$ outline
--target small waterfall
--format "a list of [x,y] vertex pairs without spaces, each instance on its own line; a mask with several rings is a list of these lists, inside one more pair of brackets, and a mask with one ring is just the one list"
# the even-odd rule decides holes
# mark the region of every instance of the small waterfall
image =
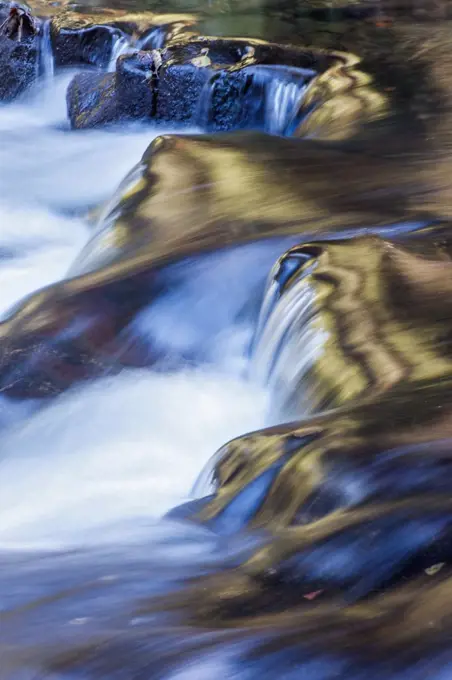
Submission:
[[41,32],[40,40],[39,63],[39,74],[47,80],[53,79],[54,75],[54,59],[51,38],[51,20],[49,19],[43,22]]
[[270,388],[274,399],[279,405],[287,406],[296,390],[298,403],[303,403],[303,416],[308,409],[300,389],[303,379],[321,355],[328,334],[319,326],[314,292],[306,277],[315,265],[308,266],[303,275],[281,294],[282,282],[280,276],[282,268],[290,269],[289,275],[293,274],[299,266],[305,262],[294,255],[279,261],[272,271],[263,302],[254,341],[251,369],[252,377],[260,383]]
[[114,259],[120,252],[117,243],[115,228],[115,220],[119,216],[122,196],[128,191],[133,194],[133,188],[140,184],[145,166],[140,162],[131,170],[120,184],[109,201],[105,203],[98,217],[94,233],[71,266],[67,274],[68,277],[84,274]]
[[166,33],[166,25],[162,26],[155,26],[147,31],[137,40],[136,45],[138,50],[152,50],[163,49],[165,45]]
[[302,101],[309,84],[316,73],[311,70],[293,67],[266,65],[252,65],[239,69],[215,73],[201,90],[195,115],[196,124],[213,131],[227,131],[237,129],[262,129],[274,135],[290,135],[297,124]]
[[116,63],[118,58],[122,55],[126,53],[131,49],[130,40],[124,35],[115,33],[112,37],[112,47],[110,59],[109,63],[107,67],[107,72],[114,72],[116,69]]
[[265,100],[264,124],[266,131],[272,134],[282,135],[289,134],[297,116],[304,95],[311,79],[315,76],[315,72],[307,69],[278,66],[258,66],[252,68],[254,74],[253,78],[255,85],[263,88]]

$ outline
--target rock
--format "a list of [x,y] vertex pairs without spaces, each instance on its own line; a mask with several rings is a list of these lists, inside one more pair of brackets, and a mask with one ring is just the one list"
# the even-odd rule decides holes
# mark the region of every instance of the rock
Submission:
[[171,64],[164,68],[159,79],[159,90],[157,102],[157,115],[159,119],[179,123],[195,124],[197,116],[197,110],[203,89],[209,81],[213,74],[213,70],[205,67],[200,68],[192,64],[185,64]]
[[197,37],[170,44],[162,53],[163,61],[158,84],[157,116],[161,119],[198,125],[209,131],[226,131],[240,129],[264,129],[277,134],[286,134],[296,128],[296,115],[307,84],[319,73],[325,72],[335,63],[344,61],[340,55],[283,46],[256,40]]
[[125,38],[125,33],[122,29],[110,22],[102,24],[93,22],[91,17],[82,17],[66,12],[52,19],[50,32],[55,62],[55,66],[60,67],[78,65],[88,65],[103,69],[107,68],[111,61],[117,41]]
[[[230,67],[236,67],[247,56],[249,48],[246,42],[241,40],[230,40],[201,37],[178,42],[171,44],[162,52],[163,62],[159,77],[157,108],[157,115],[159,119],[181,123],[201,124],[206,123],[209,116],[209,82],[215,82],[219,100],[223,100],[231,111],[223,116],[222,129],[233,129],[233,123],[241,116],[237,109],[240,105],[240,101],[237,97],[242,90],[243,78],[234,74],[228,80],[227,71]],[[226,120],[230,122],[228,127]]]
[[116,89],[116,75],[112,73],[103,74],[89,73],[76,74],[70,84],[67,93],[67,103],[69,119],[72,127],[76,129],[91,128],[115,122],[120,118],[119,113]]
[[236,129],[257,128],[262,126],[264,121],[264,102],[262,92],[258,92],[258,88],[254,87],[252,76],[243,70],[234,72],[219,71],[210,79],[209,88],[200,107],[200,117],[197,122],[205,129],[213,132],[228,131]]
[[23,7],[11,4],[0,5],[0,72],[2,76],[0,80],[0,100],[9,101],[15,98],[29,87],[37,76],[39,55],[39,26],[37,20]]
[[[353,63],[348,66],[334,66],[311,83],[301,105],[298,116],[300,122],[294,132],[295,136],[306,137],[312,137],[325,140],[345,140],[356,136],[370,125],[389,115],[389,110],[387,98],[375,88],[370,77],[357,69]],[[353,72],[353,78],[349,77]]]
[[[158,272],[166,265],[192,257],[199,253],[234,246],[254,240],[289,237],[289,241],[280,241],[282,249],[303,239],[303,232],[311,243],[314,236],[345,229],[345,235],[365,225],[394,225],[407,218],[402,209],[405,193],[413,187],[413,173],[403,156],[399,166],[392,167],[375,152],[359,155],[339,146],[254,134],[233,134],[221,136],[166,136],[156,139],[132,173],[128,176],[103,212],[103,221],[73,266],[67,278],[31,295],[14,307],[0,324],[0,389],[4,396],[21,399],[55,395],[79,382],[128,365],[151,365],[157,360],[156,349],[133,321],[145,311],[163,288]],[[381,205],[382,190],[385,196],[384,212]],[[411,211],[408,219],[417,220]]]
[[169,41],[184,34],[189,35],[187,28],[195,23],[195,18],[187,15],[154,15],[150,12],[138,13],[127,13],[120,11],[107,10],[103,11],[98,10],[94,13],[86,14],[79,12],[63,11],[51,19],[51,37],[54,50],[56,66],[67,66],[85,64],[104,69],[113,65],[113,60],[118,44],[137,41],[138,48],[147,50],[155,47],[162,47]]
[[118,59],[116,68],[118,101],[119,110],[124,117],[143,119],[153,117],[156,111],[157,73],[160,54],[147,51],[141,51],[131,55],[123,55]]
[[72,127],[77,129],[94,127],[126,119],[150,119],[155,115],[156,101],[156,55],[151,52],[138,52],[132,55],[124,55],[118,59],[116,73],[99,74],[95,73],[76,74],[68,89],[67,96],[68,114]]
[[[116,80],[118,115],[123,118],[148,119],[202,127],[206,131],[228,131],[244,129],[264,130],[277,135],[301,134],[300,122],[312,113],[312,124],[331,110],[338,88],[347,89],[349,118],[359,118],[358,108],[368,110],[369,97],[373,91],[368,88],[363,74],[354,69],[358,59],[349,55],[288,47],[254,40],[193,37],[171,43],[162,50],[142,50],[132,54],[120,55],[116,62]],[[312,82],[319,85],[310,86],[308,105],[303,105],[307,86]],[[325,104],[327,99],[333,101],[319,113],[318,109]],[[361,92],[357,95],[349,90],[359,87]],[[92,45],[86,52],[93,59]],[[99,122],[96,99],[95,121]],[[350,124],[347,129],[356,129]]]

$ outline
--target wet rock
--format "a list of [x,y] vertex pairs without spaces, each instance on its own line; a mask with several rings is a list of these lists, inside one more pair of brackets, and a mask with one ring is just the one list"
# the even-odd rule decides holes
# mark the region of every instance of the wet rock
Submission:
[[39,28],[37,20],[23,7],[11,4],[2,4],[0,8],[0,72],[2,76],[0,80],[0,100],[7,101],[12,100],[27,89],[35,79],[37,74],[39,55],[39,40],[38,36]]
[[[376,89],[370,77],[352,64],[353,68],[340,65],[333,67],[322,75],[315,79],[309,87],[299,111],[299,123],[293,133],[297,136],[328,140],[345,140],[357,135],[368,126],[388,116],[388,106],[387,97]],[[353,72],[353,78],[349,77]]]
[[117,90],[119,110],[124,117],[144,119],[154,117],[156,109],[157,74],[160,59],[159,53],[148,51],[141,51],[131,55],[124,55],[118,59],[116,68],[117,78]]
[[180,123],[195,123],[196,113],[203,89],[207,84],[213,74],[213,70],[205,67],[199,68],[192,64],[170,64],[164,69],[159,82],[159,93],[157,103],[157,114],[159,119]]
[[119,113],[116,88],[116,75],[112,73],[103,74],[89,73],[77,74],[71,82],[67,92],[67,103],[69,119],[72,127],[76,129],[91,128],[115,122],[120,118]]
[[146,50],[161,47],[178,36],[189,36],[188,28],[195,23],[195,19],[187,15],[154,15],[150,12],[136,13],[128,13],[110,10],[102,11],[98,10],[93,14],[65,11],[52,18],[51,25],[51,34],[56,66],[66,66],[84,64],[104,69],[110,66],[113,71],[115,54],[120,54],[121,48],[129,43]]
[[235,129],[242,129],[262,126],[264,122],[264,102],[261,94],[254,85],[252,75],[243,71],[231,72],[220,71],[211,78],[209,84],[209,90],[205,92],[205,96],[199,110],[199,123],[206,129],[213,132],[227,131]]
[[121,120],[134,119],[149,119],[155,116],[156,98],[156,71],[159,60],[159,53],[151,52],[138,52],[132,55],[124,55],[118,59],[116,72],[104,74],[92,73],[79,74],[72,80],[67,93],[67,104],[69,117],[72,127],[77,129],[95,127]]
[[53,18],[51,22],[51,39],[56,67],[79,65],[88,65],[103,69],[107,68],[111,61],[114,54],[115,47],[119,40],[126,40],[125,32],[111,21],[107,23],[96,23],[89,17],[82,17],[68,13],[64,13]]
[[299,109],[308,84],[315,74],[308,71],[282,66],[283,67],[259,65],[246,67],[238,71],[221,72],[213,77],[210,82],[210,90],[204,104],[202,125],[208,130],[213,132],[237,129],[263,129],[274,134],[290,134],[299,119]]
[[157,114],[160,119],[197,124],[210,131],[224,131],[238,129],[264,129],[279,134],[285,134],[296,127],[296,115],[307,84],[319,73],[323,73],[340,58],[339,56],[245,39],[222,39],[200,37],[169,45],[163,52],[163,65],[160,72]]
[[228,77],[229,70],[233,68],[237,69],[249,53],[249,45],[243,40],[230,40],[202,37],[179,42],[170,45],[163,53],[163,64],[160,71],[157,107],[157,114],[160,119],[179,122],[198,124],[206,124],[210,115],[210,83],[215,82],[218,99],[227,105],[219,129],[233,129],[237,124],[238,119],[243,117],[240,113],[240,95],[244,86],[244,79],[236,73]]

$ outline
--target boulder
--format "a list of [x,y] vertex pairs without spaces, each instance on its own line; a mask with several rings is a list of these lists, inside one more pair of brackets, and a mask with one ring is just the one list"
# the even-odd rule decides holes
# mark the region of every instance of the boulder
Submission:
[[118,59],[116,73],[99,74],[94,72],[89,73],[77,74],[71,82],[67,94],[67,107],[71,126],[76,129],[95,127],[123,120],[138,119],[149,119],[155,116],[156,104],[156,62],[158,55],[152,52],[138,52],[131,55],[124,55]]
[[85,17],[69,12],[65,12],[54,17],[51,22],[51,39],[56,67],[61,67],[79,65],[86,65],[104,69],[108,67],[114,54],[115,47],[119,40],[126,40],[124,31],[111,21],[101,23],[97,17]]
[[37,76],[39,56],[39,26],[38,22],[25,7],[8,3],[0,6],[0,71],[2,75],[0,82],[0,100],[9,101],[15,98],[29,87]]
[[[166,135],[156,139],[104,209],[103,220],[66,278],[18,302],[0,324],[0,391],[6,397],[21,399],[55,395],[85,379],[90,379],[125,365],[151,365],[162,356],[135,323],[138,315],[146,311],[165,285],[159,274],[167,264],[180,262],[197,254],[253,241],[275,239],[283,251],[293,243],[312,242],[337,231],[337,244],[365,225],[395,233],[399,222],[428,225],[424,214],[406,210],[406,199],[416,179],[417,166],[410,167],[403,155],[392,161],[392,147],[379,144],[368,153],[353,153],[348,145],[332,145],[266,135],[240,133],[227,135]],[[449,225],[444,224],[431,231],[424,228],[421,233],[437,244],[444,243]],[[379,254],[373,246],[352,255],[357,265]],[[432,333],[430,325],[422,318],[412,327]],[[400,277],[394,279],[394,290],[401,289]],[[446,269],[441,267],[441,281],[447,281]],[[328,285],[325,278],[318,290]],[[324,371],[330,369],[328,356]],[[380,265],[385,260],[380,251]],[[372,271],[368,283],[374,280]]]
[[335,65],[315,79],[309,86],[298,111],[298,120],[293,135],[301,137],[313,137],[320,139],[334,141],[344,140],[359,136],[360,132],[370,130],[370,125],[389,116],[388,100],[386,95],[378,91],[369,75],[359,70],[359,65],[353,63],[351,59],[347,65],[339,64]]
[[162,65],[158,82],[157,115],[159,119],[198,125],[209,131],[226,131],[240,129],[263,129],[278,134],[286,134],[294,130],[298,120],[296,115],[308,83],[318,74],[329,70],[333,64],[347,60],[340,55],[283,46],[256,40],[198,37],[170,44],[162,53]]
[[159,53],[148,51],[140,51],[131,55],[123,55],[118,59],[116,67],[116,78],[119,109],[123,117],[130,118],[146,119],[154,116],[156,111],[157,74],[160,57]]
[[200,68],[192,64],[170,64],[163,69],[159,82],[159,90],[157,102],[157,115],[160,120],[169,121],[177,123],[195,124],[198,120],[198,108],[203,89],[209,82],[214,72],[211,68],[206,67]]
[[76,75],[70,84],[67,93],[67,103],[69,119],[72,127],[76,129],[91,128],[115,122],[120,118],[119,113],[116,88],[116,75],[112,73],[103,74],[93,73],[84,73]]
[[[120,52],[118,45],[136,44],[138,48],[146,50],[164,46],[168,42],[183,35],[195,21],[194,17],[183,15],[155,15],[149,12],[137,13],[128,13],[118,10],[96,10],[95,13],[86,14],[72,11],[63,11],[51,19],[51,38],[54,51],[56,66],[67,66],[84,64],[103,69],[114,66],[115,53]],[[191,35],[187,31],[186,36]]]

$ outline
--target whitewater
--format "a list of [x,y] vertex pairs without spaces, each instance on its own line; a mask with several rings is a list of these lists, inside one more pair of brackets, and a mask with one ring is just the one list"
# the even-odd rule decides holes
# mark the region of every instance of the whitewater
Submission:
[[[148,534],[170,508],[190,498],[194,482],[208,459],[229,439],[272,422],[268,390],[248,378],[248,350],[253,330],[249,321],[237,320],[250,295],[262,295],[266,275],[285,246],[261,244],[204,257],[168,271],[169,291],[136,320],[158,345],[174,350],[197,347],[206,360],[167,372],[160,370],[128,370],[73,389],[43,408],[35,403],[13,403],[0,395],[0,425],[3,431],[0,458],[0,552],[43,549],[49,550],[127,540],[141,529]],[[4,318],[18,301],[31,292],[65,277],[95,228],[88,218],[90,211],[109,199],[122,179],[138,161],[150,142],[158,135],[172,130],[134,125],[104,131],[71,131],[67,123],[65,92],[73,73],[66,73],[40,82],[25,98],[0,108],[0,316]]]

